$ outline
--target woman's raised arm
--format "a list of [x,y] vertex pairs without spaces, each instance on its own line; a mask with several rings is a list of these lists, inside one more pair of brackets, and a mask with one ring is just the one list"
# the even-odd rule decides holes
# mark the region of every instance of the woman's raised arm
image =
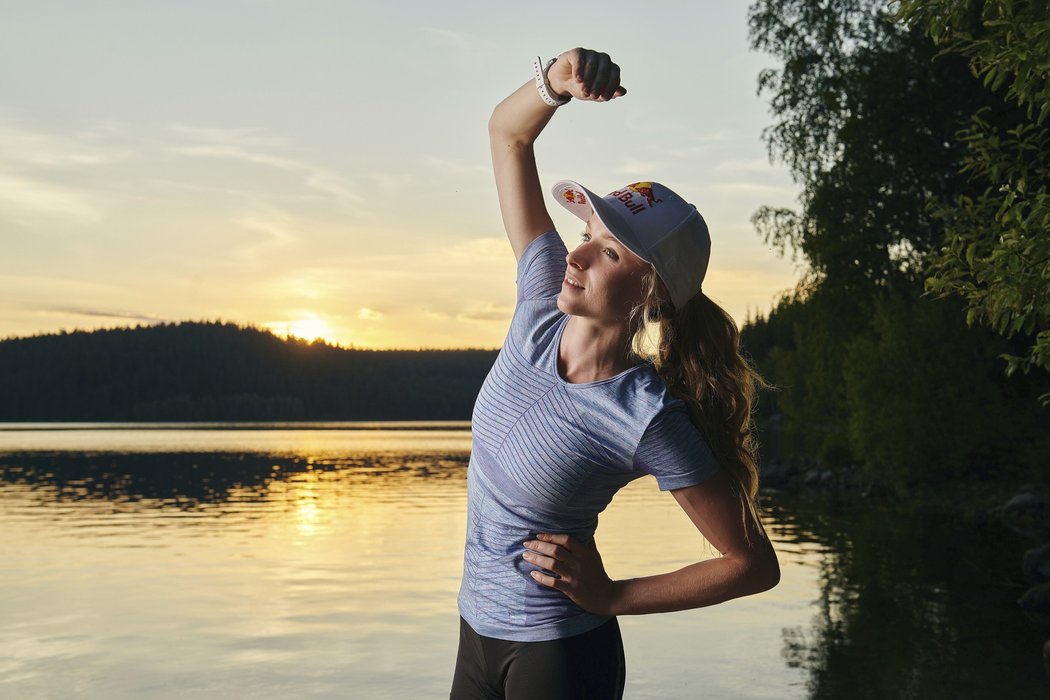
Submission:
[[[540,97],[535,81],[530,80],[496,106],[489,122],[489,133],[495,179],[504,226],[517,260],[532,240],[553,228],[539,181],[533,147],[536,139],[556,111]],[[550,86],[557,96],[571,96],[579,100],[604,102],[627,93],[619,83],[620,70],[607,54],[581,48],[576,48],[561,54],[548,72]]]

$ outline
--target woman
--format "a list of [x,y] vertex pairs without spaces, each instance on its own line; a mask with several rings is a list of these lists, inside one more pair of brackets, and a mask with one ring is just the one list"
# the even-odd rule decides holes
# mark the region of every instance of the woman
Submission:
[[[532,144],[559,106],[571,99],[605,102],[627,94],[619,82],[619,68],[607,55],[577,47],[544,66],[536,59],[534,78],[497,105],[489,124],[494,170],[504,224],[518,263],[517,304],[507,339],[478,396],[473,415],[473,444],[468,476],[468,526],[459,603],[462,629],[451,698],[621,698],[626,673],[616,616],[692,609],[767,590],[779,582],[779,564],[759,519],[755,501],[758,481],[749,416],[755,387],[765,385],[739,354],[739,333],[732,319],[700,291],[711,248],[706,225],[696,209],[659,183],[635,183],[600,198],[572,180],[555,184],[556,199],[587,223],[581,242],[570,254],[555,231],[543,200]],[[622,581],[609,580],[593,540],[598,516],[621,486],[647,474],[654,474],[661,490],[670,490],[702,535],[723,555],[669,573]],[[651,326],[657,326],[659,343],[649,363],[635,349]]]

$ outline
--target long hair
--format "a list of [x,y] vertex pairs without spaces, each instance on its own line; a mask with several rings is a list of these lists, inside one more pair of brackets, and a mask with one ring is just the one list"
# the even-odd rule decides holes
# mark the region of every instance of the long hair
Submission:
[[670,304],[668,291],[651,266],[642,278],[643,298],[630,311],[628,321],[631,331],[631,352],[651,361],[672,395],[686,404],[691,421],[704,437],[721,466],[731,478],[735,494],[741,501],[745,538],[750,543],[749,533],[752,529],[768,538],[761,523],[757,501],[759,483],[758,456],[759,445],[754,432],[752,413],[758,390],[772,388],[740,352],[740,332],[732,316],[701,292],[677,310]]

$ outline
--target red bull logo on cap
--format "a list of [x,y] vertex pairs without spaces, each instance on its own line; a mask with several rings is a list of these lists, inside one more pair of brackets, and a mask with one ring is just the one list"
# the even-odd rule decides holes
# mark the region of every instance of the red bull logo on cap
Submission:
[[652,184],[649,182],[637,182],[627,186],[628,189],[642,196],[646,199],[649,206],[651,206],[657,202],[653,193]]
[[[624,205],[626,209],[633,214],[637,214],[650,208],[655,204],[663,201],[656,198],[653,192],[652,183],[648,182],[638,182],[627,185],[624,189],[612,192],[610,196],[614,197]],[[639,201],[635,198],[636,195],[645,202]]]
[[563,191],[562,195],[568,203],[585,204],[587,203],[584,193],[576,191],[570,188]]

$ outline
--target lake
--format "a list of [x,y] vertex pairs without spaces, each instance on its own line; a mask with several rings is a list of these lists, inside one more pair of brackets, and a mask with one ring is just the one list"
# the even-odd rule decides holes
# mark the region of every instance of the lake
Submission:
[[[461,574],[470,432],[468,423],[199,424],[0,424],[0,698],[447,698],[458,641],[457,593]],[[782,583],[765,593],[690,612],[620,618],[628,664],[626,698],[1050,698],[1040,650],[1045,636],[1022,616],[1014,601],[1021,595],[1020,554],[1031,544],[991,522],[982,525],[919,509],[849,505],[836,499],[763,492],[766,522],[781,561]],[[668,494],[648,476],[622,490],[601,518],[596,539],[611,577],[622,578],[661,573],[716,555]]]

